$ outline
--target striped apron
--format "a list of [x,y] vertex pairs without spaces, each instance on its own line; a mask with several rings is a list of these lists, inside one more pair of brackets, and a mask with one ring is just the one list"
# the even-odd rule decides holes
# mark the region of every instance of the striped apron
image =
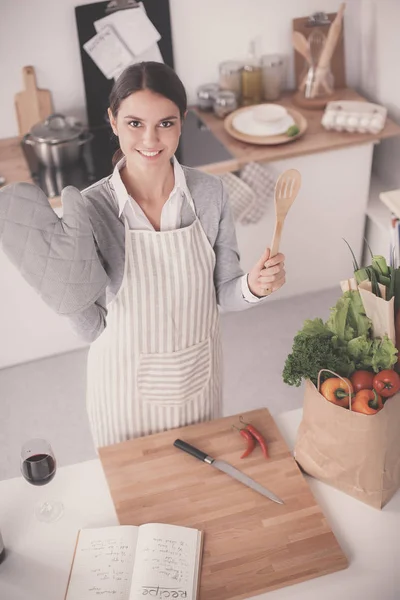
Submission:
[[95,443],[98,447],[221,416],[222,400],[221,371],[222,373],[219,316],[213,279],[215,255],[197,216],[189,227],[168,231],[129,230],[125,222],[125,265],[123,281],[116,297],[108,306],[107,328],[89,349],[87,375],[87,405],[90,423]]

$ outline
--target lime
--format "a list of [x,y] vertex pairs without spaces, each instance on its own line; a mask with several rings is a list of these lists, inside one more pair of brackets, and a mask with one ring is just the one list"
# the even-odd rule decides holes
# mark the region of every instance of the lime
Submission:
[[287,136],[292,137],[298,134],[300,131],[299,127],[297,125],[293,125],[288,128],[287,133],[286,131]]

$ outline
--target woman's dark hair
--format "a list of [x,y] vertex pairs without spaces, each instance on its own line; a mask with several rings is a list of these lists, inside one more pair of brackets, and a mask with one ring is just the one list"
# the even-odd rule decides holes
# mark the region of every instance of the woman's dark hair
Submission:
[[[187,108],[187,97],[185,89],[181,80],[172,68],[163,63],[149,61],[137,63],[130,66],[125,69],[114,84],[109,97],[109,102],[110,110],[115,118],[117,115],[122,101],[133,93],[139,91],[147,89],[170,100],[178,107],[181,119],[183,119]],[[113,167],[121,159],[123,155],[120,149],[113,155]]]

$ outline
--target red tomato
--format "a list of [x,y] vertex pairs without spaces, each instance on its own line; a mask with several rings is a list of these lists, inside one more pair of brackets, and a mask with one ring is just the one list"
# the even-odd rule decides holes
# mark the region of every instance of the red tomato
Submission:
[[390,397],[397,393],[400,389],[400,377],[395,371],[390,369],[385,369],[375,375],[373,381],[373,387],[377,393],[386,398]]
[[356,393],[361,390],[366,389],[372,389],[373,385],[374,373],[366,370],[358,370],[354,371],[350,378],[353,385],[354,390]]

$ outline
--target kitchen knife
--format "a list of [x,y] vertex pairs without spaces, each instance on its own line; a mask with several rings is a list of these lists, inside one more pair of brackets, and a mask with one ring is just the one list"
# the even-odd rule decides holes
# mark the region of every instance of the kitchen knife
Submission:
[[175,439],[174,446],[182,450],[204,462],[216,468],[273,501],[279,504],[285,504],[282,500],[272,492],[255,481],[225,461],[215,459],[186,442],[179,439]]

